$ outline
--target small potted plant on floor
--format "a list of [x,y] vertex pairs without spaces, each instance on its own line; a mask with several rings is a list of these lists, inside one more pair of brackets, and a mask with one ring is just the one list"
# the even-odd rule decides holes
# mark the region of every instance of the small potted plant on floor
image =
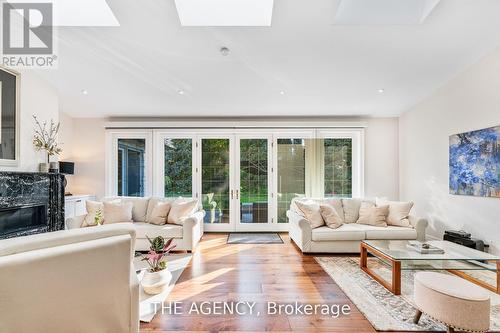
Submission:
[[163,292],[168,286],[172,278],[170,271],[166,267],[167,265],[165,256],[176,246],[172,244],[173,239],[166,240],[163,236],[159,236],[152,239],[146,236],[150,244],[150,249],[147,255],[142,260],[148,262],[149,268],[145,273],[141,282],[144,292],[151,295],[155,295]]

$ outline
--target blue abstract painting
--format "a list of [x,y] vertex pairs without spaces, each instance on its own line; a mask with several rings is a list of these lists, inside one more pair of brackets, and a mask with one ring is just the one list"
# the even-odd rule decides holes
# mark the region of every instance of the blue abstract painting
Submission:
[[490,197],[500,197],[500,126],[488,128],[449,136],[449,189],[451,194]]

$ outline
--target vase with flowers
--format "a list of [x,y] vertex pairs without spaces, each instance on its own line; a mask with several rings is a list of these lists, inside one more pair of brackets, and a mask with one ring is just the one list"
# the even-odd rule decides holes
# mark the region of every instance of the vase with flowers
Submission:
[[[55,123],[52,119],[49,125],[44,121],[42,124],[34,114],[33,116],[36,127],[35,127],[33,139],[33,144],[36,151],[44,150],[47,154],[47,163],[40,163],[40,168],[39,166],[41,172],[49,172],[50,157],[55,155],[59,155],[62,151],[57,141],[58,131],[59,133],[60,123]],[[55,164],[50,169],[58,169],[57,162],[52,162]]]
[[146,237],[150,243],[150,248],[148,253],[142,260],[147,262],[149,266],[141,282],[144,292],[151,295],[155,295],[163,292],[168,286],[172,278],[171,272],[167,269],[166,256],[176,246],[172,244],[173,239],[166,240],[163,236],[159,236],[152,239],[146,236]]

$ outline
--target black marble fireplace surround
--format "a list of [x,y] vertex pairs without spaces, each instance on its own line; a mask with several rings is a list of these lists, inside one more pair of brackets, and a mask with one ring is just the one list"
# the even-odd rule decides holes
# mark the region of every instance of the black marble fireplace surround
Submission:
[[39,173],[17,172],[0,172],[0,239],[4,238],[8,238],[64,229],[64,175],[57,173]]

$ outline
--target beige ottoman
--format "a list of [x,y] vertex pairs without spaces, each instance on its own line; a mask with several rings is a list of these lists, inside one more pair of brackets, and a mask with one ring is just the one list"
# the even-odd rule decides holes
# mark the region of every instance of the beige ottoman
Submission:
[[454,332],[454,329],[470,332],[485,332],[489,330],[490,322],[490,298],[488,292],[484,289],[461,278],[450,275],[432,272],[420,272],[415,275],[414,284],[414,297],[416,305],[418,309],[414,322],[418,323],[422,312],[448,326],[448,332]]

